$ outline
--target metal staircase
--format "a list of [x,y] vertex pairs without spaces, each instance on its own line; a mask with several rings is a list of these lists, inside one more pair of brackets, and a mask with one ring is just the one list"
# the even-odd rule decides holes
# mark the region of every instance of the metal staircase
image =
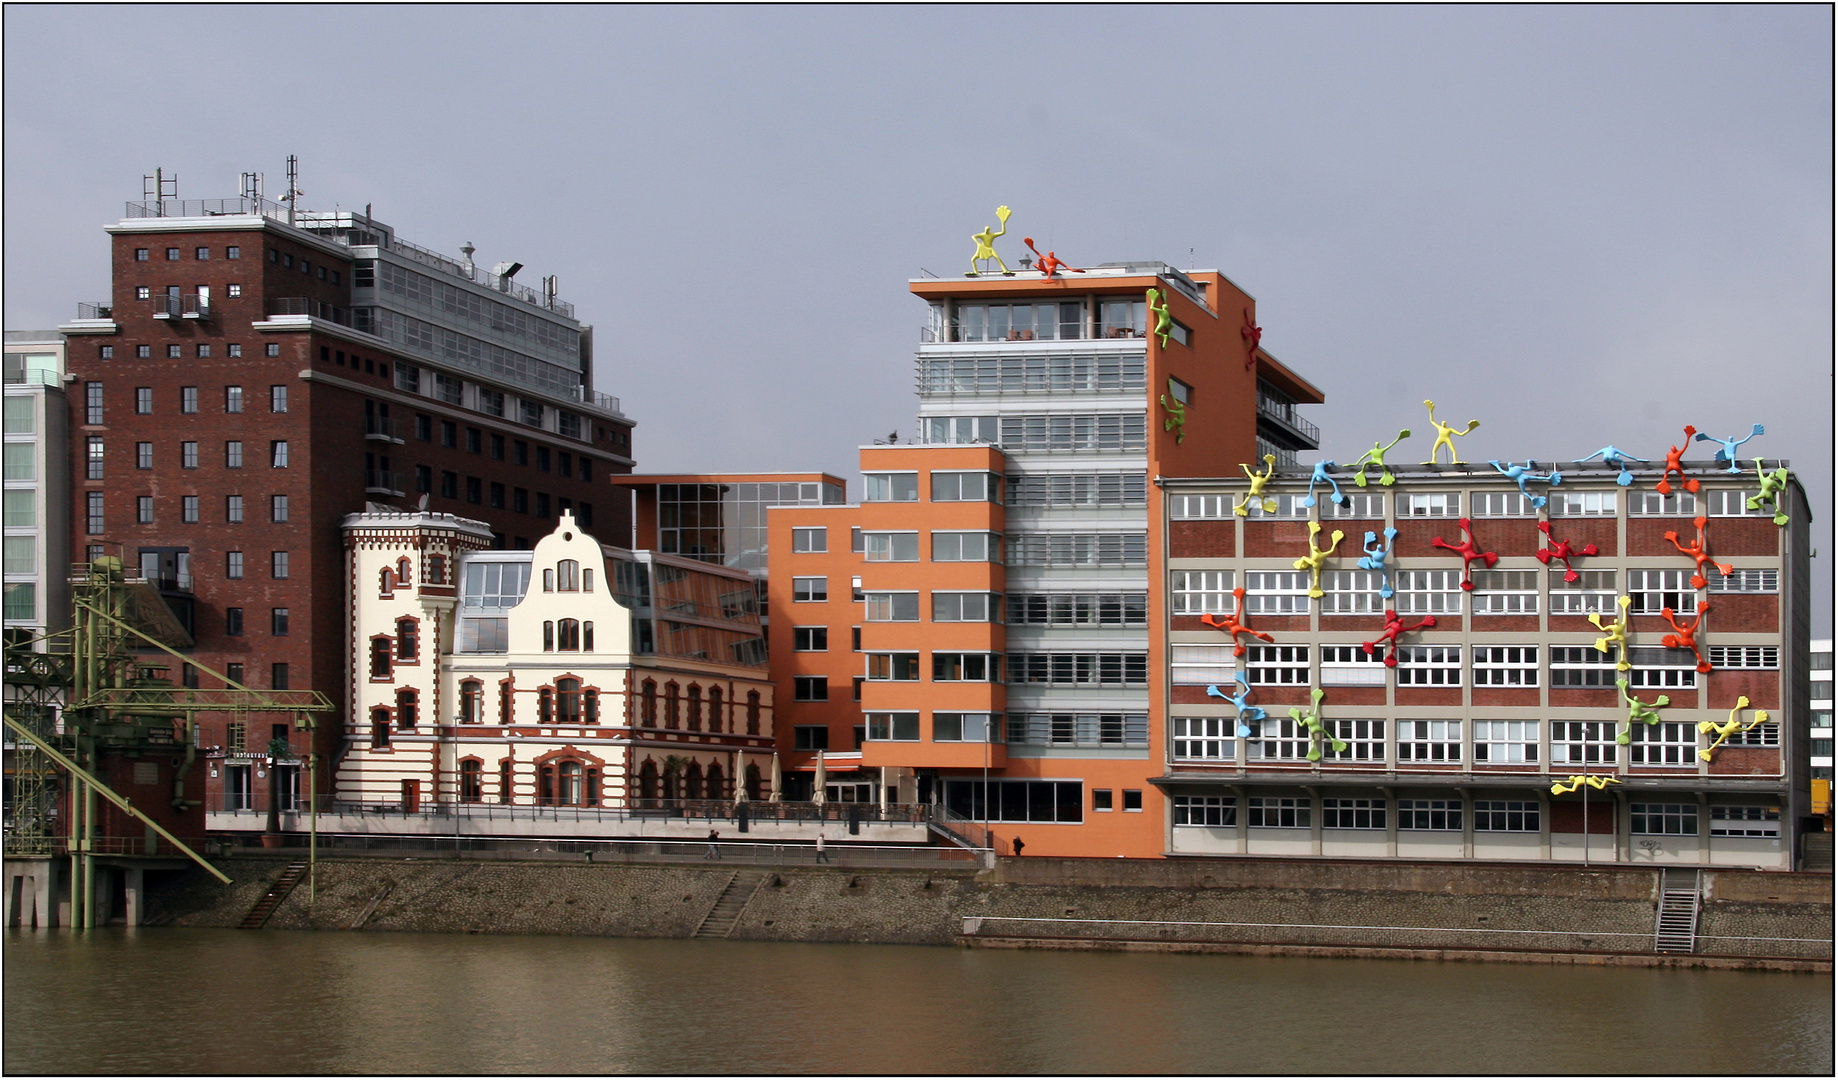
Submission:
[[764,870],[742,869],[732,875],[720,896],[692,934],[691,938],[728,938],[748,903],[768,875]]
[[1661,874],[1661,896],[1656,919],[1655,952],[1689,954],[1695,951],[1701,895],[1699,870],[1662,869]]
[[276,880],[251,909],[239,926],[240,929],[261,929],[274,912],[287,897],[306,873],[309,864],[297,861],[288,865]]

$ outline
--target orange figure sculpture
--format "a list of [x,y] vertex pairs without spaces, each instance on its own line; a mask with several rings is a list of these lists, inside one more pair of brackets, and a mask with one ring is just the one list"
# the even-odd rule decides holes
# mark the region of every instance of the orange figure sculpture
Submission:
[[1474,587],[1471,576],[1471,564],[1477,560],[1482,561],[1485,566],[1490,568],[1498,562],[1498,554],[1490,551],[1480,551],[1476,543],[1469,519],[1461,518],[1458,522],[1466,537],[1460,545],[1450,545],[1439,536],[1432,539],[1432,545],[1456,552],[1463,558],[1463,577],[1461,589],[1471,591]]
[[1706,564],[1715,568],[1721,576],[1728,577],[1733,571],[1733,565],[1716,563],[1708,553],[1704,529],[1707,524],[1707,517],[1700,515],[1693,520],[1699,534],[1690,546],[1680,545],[1676,531],[1666,531],[1662,536],[1673,544],[1680,552],[1695,561],[1696,568],[1690,582],[1694,589],[1704,588],[1708,582],[1703,569]]
[[1680,475],[1686,491],[1694,493],[1699,490],[1700,484],[1697,478],[1687,476],[1682,465],[1682,458],[1697,432],[1694,426],[1686,425],[1684,429],[1685,437],[1685,446],[1669,447],[1661,480],[1656,484],[1656,490],[1663,494],[1671,493],[1670,475],[1675,471]]
[[1709,673],[1712,669],[1699,650],[1696,640],[1696,635],[1701,625],[1702,619],[1709,609],[1708,602],[1701,600],[1697,603],[1696,616],[1689,627],[1680,625],[1672,608],[1663,607],[1661,614],[1672,627],[1676,633],[1664,635],[1661,640],[1662,645],[1669,649],[1690,649],[1698,660],[1697,669],[1698,673]]
[[1232,590],[1235,600],[1234,611],[1220,618],[1216,618],[1210,614],[1201,614],[1201,621],[1205,624],[1224,631],[1231,636],[1234,646],[1234,656],[1241,657],[1246,653],[1246,645],[1239,640],[1239,635],[1243,634],[1267,643],[1272,643],[1275,639],[1269,634],[1251,629],[1242,619],[1245,589],[1241,587]]
[[1536,526],[1547,538],[1547,546],[1535,553],[1535,557],[1543,564],[1548,565],[1554,560],[1561,561],[1565,568],[1564,582],[1575,583],[1581,576],[1571,565],[1572,557],[1595,556],[1599,553],[1597,545],[1590,543],[1579,549],[1574,547],[1570,541],[1564,540],[1559,541],[1552,537],[1550,524],[1546,521],[1539,521]]
[[1437,621],[1434,615],[1427,616],[1415,626],[1407,627],[1403,624],[1396,611],[1392,609],[1385,609],[1385,626],[1376,641],[1362,643],[1363,651],[1368,655],[1373,655],[1381,643],[1389,643],[1389,648],[1383,662],[1388,667],[1397,667],[1397,658],[1398,638],[1402,633],[1435,627]]
[[1055,252],[1050,251],[1043,255],[1039,251],[1030,237],[1024,237],[1024,243],[1036,256],[1036,267],[1048,278],[1053,278],[1059,270],[1082,273],[1086,270],[1071,267],[1057,258]]

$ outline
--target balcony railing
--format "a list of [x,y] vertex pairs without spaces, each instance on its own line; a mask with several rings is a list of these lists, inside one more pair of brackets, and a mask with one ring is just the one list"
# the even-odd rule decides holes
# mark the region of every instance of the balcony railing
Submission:
[[1038,343],[1060,340],[1125,339],[1140,339],[1147,336],[1145,330],[1131,326],[1101,326],[1097,333],[1087,336],[1081,327],[1077,332],[1059,332],[1056,336],[1029,329],[1012,329],[991,335],[986,331],[980,336],[971,336],[964,328],[955,326],[944,328],[928,325],[920,327],[920,340],[922,344],[948,343],[973,343],[982,344],[1016,342]]
[[112,302],[80,302],[78,306],[78,319],[112,319]]
[[[187,571],[170,575],[150,574],[143,572],[138,576],[139,580],[161,591],[191,592],[193,587],[193,575]],[[130,575],[127,580],[136,580],[136,576]]]
[[288,218],[286,206],[264,199],[235,198],[229,199],[194,200],[165,199],[142,202],[127,202],[125,216],[130,219],[160,217],[198,217],[232,215],[259,215],[283,222]]
[[1308,441],[1311,448],[1319,446],[1319,429],[1298,415],[1294,407],[1260,394],[1257,405],[1259,414],[1287,427],[1290,431]]
[[212,302],[207,293],[172,294],[166,293],[152,296],[154,319],[188,318],[209,320],[212,315]]
[[350,310],[307,297],[278,297],[268,299],[267,314],[273,316],[304,315],[347,326],[352,325]]
[[399,426],[394,419],[385,417],[367,416],[365,420],[365,435],[367,440],[401,444],[405,441],[399,432]]
[[377,470],[365,471],[365,487],[367,493],[379,493],[401,497],[405,491],[401,476],[393,471]]

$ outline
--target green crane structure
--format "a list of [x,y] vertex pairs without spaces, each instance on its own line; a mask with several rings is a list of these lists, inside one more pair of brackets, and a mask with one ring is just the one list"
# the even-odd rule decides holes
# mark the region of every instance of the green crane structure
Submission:
[[[7,857],[69,857],[70,926],[89,929],[97,923],[95,857],[184,855],[227,883],[227,877],[159,822],[160,817],[196,838],[203,835],[200,801],[186,797],[186,777],[195,764],[199,714],[291,713],[296,727],[309,731],[336,706],[317,690],[255,690],[232,681],[181,653],[193,640],[151,585],[124,574],[121,558],[105,556],[73,568],[71,628],[42,638],[8,643],[4,656],[7,693],[5,726],[13,744],[3,842]],[[114,758],[138,759],[151,753],[176,758],[169,799],[163,804],[133,801],[111,789],[104,778]],[[222,686],[213,690],[173,685],[149,649],[167,654]],[[144,836],[108,835],[105,801],[145,826]]]

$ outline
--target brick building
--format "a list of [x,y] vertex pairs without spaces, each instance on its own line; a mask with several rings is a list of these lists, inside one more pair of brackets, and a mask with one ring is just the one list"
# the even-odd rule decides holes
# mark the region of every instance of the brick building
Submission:
[[[591,335],[548,280],[540,293],[513,281],[520,264],[480,267],[410,244],[368,214],[296,212],[253,194],[239,199],[130,202],[124,219],[110,226],[112,285],[108,300],[79,305],[79,318],[66,325],[71,479],[71,560],[117,552],[160,590],[196,640],[195,661],[253,688],[319,689],[346,710],[345,556],[339,525],[368,505],[425,506],[485,521],[496,548],[527,548],[569,510],[584,524],[621,534],[628,528],[623,501],[607,498],[606,476],[631,470],[631,424],[614,399],[593,390]],[[245,780],[273,733],[306,750],[305,737],[285,730],[251,732],[229,717],[206,718],[199,737],[211,753],[209,797],[215,806],[263,799],[261,777]],[[316,750],[330,755],[343,734],[332,724],[320,730]],[[171,678],[191,684],[204,677],[187,664]]]

